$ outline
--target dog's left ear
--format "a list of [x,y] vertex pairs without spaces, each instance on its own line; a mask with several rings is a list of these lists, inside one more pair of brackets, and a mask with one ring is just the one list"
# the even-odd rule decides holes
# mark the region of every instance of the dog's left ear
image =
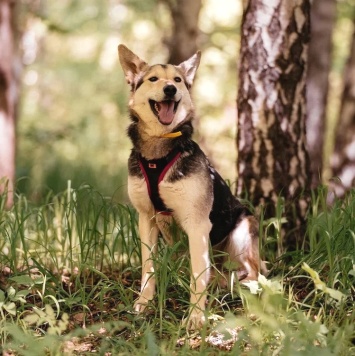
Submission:
[[126,77],[127,83],[130,84],[134,83],[134,80],[137,75],[145,69],[148,65],[146,62],[141,59],[124,45],[120,44],[118,47],[119,60],[120,60],[121,65]]
[[192,85],[196,72],[200,63],[201,55],[201,51],[197,51],[194,55],[187,60],[181,63],[177,66],[185,75],[186,80],[189,85]]

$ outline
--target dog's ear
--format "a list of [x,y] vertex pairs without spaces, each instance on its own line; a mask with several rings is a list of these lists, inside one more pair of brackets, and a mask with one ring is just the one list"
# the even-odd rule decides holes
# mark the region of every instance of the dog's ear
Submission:
[[118,47],[118,53],[120,62],[124,72],[128,84],[132,84],[133,83],[136,76],[145,69],[148,65],[146,62],[141,59],[125,46],[121,44]]
[[201,53],[201,51],[197,51],[194,55],[187,60],[181,63],[177,66],[185,75],[186,80],[189,85],[192,85],[196,72],[200,63]]

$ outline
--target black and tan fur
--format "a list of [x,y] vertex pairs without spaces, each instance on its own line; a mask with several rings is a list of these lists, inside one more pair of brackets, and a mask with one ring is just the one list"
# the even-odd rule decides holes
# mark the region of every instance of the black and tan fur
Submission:
[[[158,235],[160,231],[167,243],[173,243],[168,228],[173,219],[177,222],[188,235],[191,261],[191,311],[187,326],[191,329],[200,327],[205,319],[206,290],[210,275],[210,260],[209,251],[210,239],[214,249],[225,252],[239,267],[237,274],[240,280],[257,280],[260,266],[258,244],[258,223],[249,211],[233,196],[223,180],[213,168],[199,146],[192,140],[194,108],[190,93],[194,77],[200,61],[200,51],[179,66],[169,65],[149,65],[121,44],[118,48],[120,62],[131,90],[129,106],[132,123],[127,130],[133,144],[133,148],[128,163],[129,168],[128,189],[130,198],[139,214],[139,228],[142,252],[142,276],[141,293],[135,304],[136,312],[142,312],[155,293],[155,277],[152,256],[156,252]],[[151,163],[165,157],[174,150],[181,153],[177,160],[168,170],[158,187],[158,193],[171,215],[156,211],[148,194],[148,188],[139,162],[143,159]],[[170,133],[178,133],[176,137]]]

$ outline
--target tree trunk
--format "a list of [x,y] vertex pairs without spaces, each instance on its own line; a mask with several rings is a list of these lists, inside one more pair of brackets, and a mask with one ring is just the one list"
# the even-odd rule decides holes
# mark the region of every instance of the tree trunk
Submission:
[[201,0],[181,0],[177,1],[173,0],[164,0],[170,10],[173,23],[173,29],[171,37],[166,40],[169,50],[169,56],[168,63],[173,64],[179,64],[193,55],[197,50],[197,40],[199,33],[198,22],[199,14],[201,7]]
[[0,0],[0,42],[1,46],[0,55],[0,194],[7,190],[6,206],[9,207],[13,204],[13,191],[15,175],[15,115],[17,99],[17,84],[14,67],[15,60],[14,51],[14,10],[15,2],[10,0]]
[[331,63],[332,47],[332,34],[336,16],[336,0],[314,0],[311,9],[311,35],[309,47],[309,62],[307,76],[307,119],[306,123],[307,133],[307,146],[310,158],[310,162],[312,177],[312,183],[313,187],[318,186],[322,181],[324,134],[325,130],[326,112],[328,89],[328,80]]
[[332,180],[336,196],[341,197],[351,188],[355,188],[355,20],[354,22],[354,30],[352,38],[350,54],[347,63],[344,73],[344,87],[342,96],[340,116],[336,134],[334,152],[331,161],[333,176],[340,178]]
[[[307,208],[307,192],[310,183],[309,162],[306,147],[305,127],[306,121],[306,104],[305,85],[306,79],[307,45],[309,40],[310,6],[309,0],[250,0],[244,12],[242,24],[241,50],[239,68],[239,86],[237,104],[239,117],[238,122],[237,145],[238,149],[237,168],[238,175],[237,184],[237,195],[245,192],[254,205],[266,205],[266,217],[274,216],[279,195],[286,201],[285,211],[288,222],[287,231],[298,229],[302,226]],[[287,236],[289,246],[294,247],[298,235]]]

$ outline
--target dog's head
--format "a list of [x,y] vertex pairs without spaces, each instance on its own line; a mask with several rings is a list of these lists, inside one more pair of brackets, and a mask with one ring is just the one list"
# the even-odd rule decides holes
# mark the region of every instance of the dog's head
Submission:
[[131,51],[123,45],[119,45],[118,50],[120,62],[126,77],[127,82],[131,87],[131,95],[129,106],[133,113],[149,127],[150,134],[154,136],[159,136],[171,131],[181,123],[190,118],[193,111],[193,106],[190,94],[190,89],[194,79],[200,60],[201,54],[198,52],[190,58],[177,66],[171,65],[156,65],[150,66]]

